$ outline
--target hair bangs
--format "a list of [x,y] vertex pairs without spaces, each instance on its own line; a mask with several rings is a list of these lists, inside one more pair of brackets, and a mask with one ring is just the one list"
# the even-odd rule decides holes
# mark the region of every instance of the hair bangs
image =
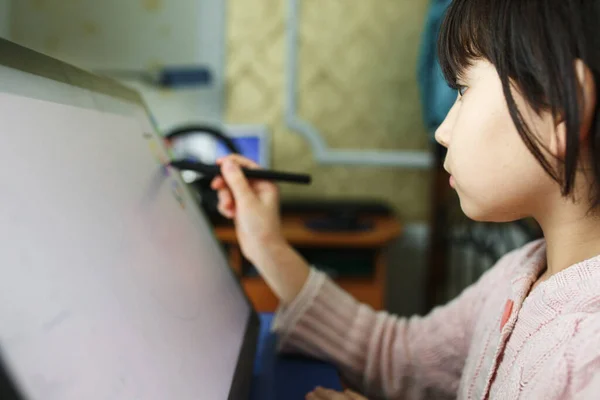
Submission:
[[458,81],[463,77],[465,72],[471,65],[474,60],[481,59],[489,59],[492,53],[490,36],[492,35],[489,29],[484,28],[492,26],[490,23],[489,6],[485,0],[454,0],[449,7],[441,27],[438,42],[438,58],[444,76],[449,85],[455,89],[459,86]]

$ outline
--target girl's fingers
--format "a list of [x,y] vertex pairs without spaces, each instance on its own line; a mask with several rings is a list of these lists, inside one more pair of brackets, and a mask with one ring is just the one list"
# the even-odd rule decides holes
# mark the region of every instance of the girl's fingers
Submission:
[[[274,183],[261,180],[256,181],[250,181],[249,184],[252,189],[261,199],[266,198],[269,200],[273,199],[277,199],[278,193],[278,187]],[[214,178],[210,185],[212,190],[218,191],[223,190],[229,190],[228,186],[223,178],[219,176],[219,177]]]
[[234,217],[234,212],[231,210],[224,209],[220,204],[217,208],[220,214],[225,217],[229,219],[233,219]]
[[231,207],[233,203],[233,196],[230,190],[226,188],[218,191],[218,198],[220,205],[227,209]]
[[233,197],[231,193],[228,189],[222,189],[218,191],[218,201],[219,199],[218,207],[219,211],[225,216],[229,218],[233,218],[234,212],[234,202]]
[[218,190],[222,189],[226,187],[226,184],[224,180],[221,176],[217,176],[212,180],[211,185],[210,185],[213,190]]
[[349,399],[356,400],[368,400],[368,399],[361,395],[348,389],[344,391],[344,393]]
[[258,164],[251,160],[245,157],[238,154],[232,154],[227,156],[220,158],[216,160],[217,165],[221,165],[228,159],[233,161],[242,167],[254,169],[259,169],[261,168]]
[[327,397],[323,397],[320,395],[315,391],[308,393],[305,398],[307,399],[305,400],[331,400]]
[[333,390],[327,389],[321,387],[317,387],[313,393],[317,396],[316,399],[323,400],[348,400],[348,397],[343,393],[338,392]]

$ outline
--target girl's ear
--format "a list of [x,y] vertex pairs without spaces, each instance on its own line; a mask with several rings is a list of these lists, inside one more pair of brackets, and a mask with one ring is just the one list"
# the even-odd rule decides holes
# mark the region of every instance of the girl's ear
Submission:
[[[597,99],[597,89],[593,74],[587,65],[581,59],[577,59],[574,64],[576,76],[578,83],[580,115],[581,120],[580,139],[583,142],[587,140],[595,117],[595,111]],[[563,160],[566,152],[566,125],[564,119],[561,118],[555,122],[555,135],[552,136],[550,142],[550,151],[556,157]]]

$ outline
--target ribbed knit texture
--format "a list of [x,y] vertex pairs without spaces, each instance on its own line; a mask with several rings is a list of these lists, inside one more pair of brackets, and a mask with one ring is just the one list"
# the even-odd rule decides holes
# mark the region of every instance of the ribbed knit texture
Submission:
[[553,276],[530,292],[531,287],[545,267],[545,242],[537,241],[505,256],[476,283],[447,305],[437,308],[425,317],[400,318],[383,312],[377,312],[355,300],[320,272],[312,270],[309,279],[293,303],[277,312],[273,328],[280,336],[280,349],[284,352],[299,352],[332,362],[338,366],[345,381],[373,399],[429,399],[433,398],[490,399],[600,399],[600,256],[574,265]]

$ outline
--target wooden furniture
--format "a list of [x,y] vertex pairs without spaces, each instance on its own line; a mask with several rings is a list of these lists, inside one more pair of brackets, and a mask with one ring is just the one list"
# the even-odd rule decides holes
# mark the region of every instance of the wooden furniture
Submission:
[[432,184],[432,188],[430,233],[430,250],[426,275],[426,292],[425,294],[426,312],[428,312],[436,306],[446,301],[443,295],[445,285],[447,284],[449,273],[449,249],[450,227],[449,216],[450,200],[453,195],[452,190],[449,185],[449,179],[450,175],[444,170],[443,166],[446,154],[445,148],[438,144],[434,144],[433,155],[434,153],[434,163]]
[[[318,232],[308,229],[304,223],[311,218],[319,217],[319,214],[283,214],[282,219],[282,227],[283,233],[288,242],[302,253],[311,249],[331,250],[331,255],[339,254],[340,258],[346,255],[352,257],[353,252],[364,250],[364,254],[371,255],[372,273],[368,276],[343,277],[335,278],[336,282],[360,301],[366,303],[379,310],[384,308],[385,294],[385,282],[387,263],[386,249],[388,244],[400,235],[401,227],[397,219],[392,216],[361,216],[361,220],[373,223],[373,229],[363,232]],[[248,262],[242,256],[237,240],[234,227],[229,225],[215,227],[215,232],[219,240],[226,246],[230,264],[241,279],[244,288],[257,311],[262,312],[271,312],[277,309],[278,300],[260,276],[246,276]]]

